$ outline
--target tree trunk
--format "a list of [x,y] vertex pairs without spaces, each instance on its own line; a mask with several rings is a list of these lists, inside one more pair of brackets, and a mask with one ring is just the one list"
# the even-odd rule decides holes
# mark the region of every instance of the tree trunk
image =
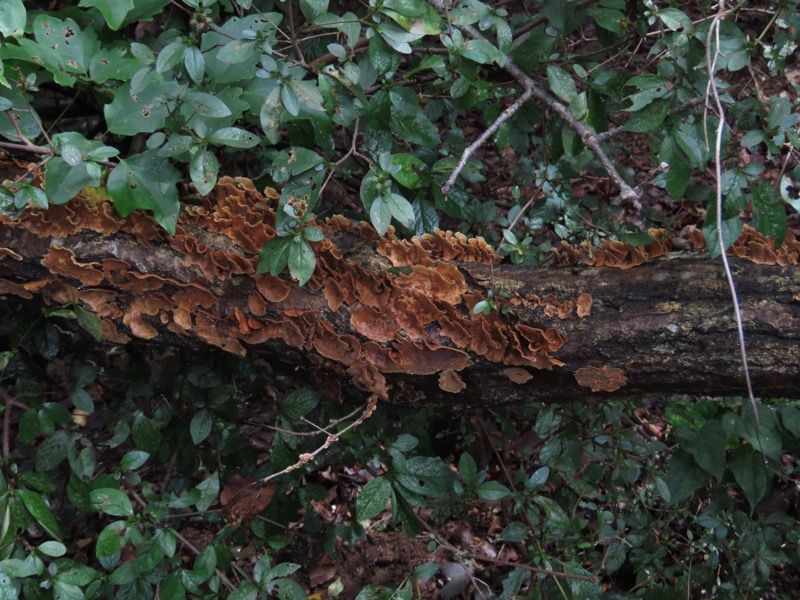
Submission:
[[[523,268],[500,264],[486,243],[443,232],[409,241],[377,236],[369,226],[336,217],[320,225],[327,237],[314,245],[318,267],[307,286],[300,288],[283,276],[255,275],[258,249],[274,234],[274,208],[246,181],[225,179],[202,204],[187,207],[172,238],[141,212],[120,219],[109,202],[80,200],[44,211],[29,209],[18,220],[0,220],[0,293],[42,298],[47,304],[76,304],[98,315],[106,341],[123,344],[135,338],[180,345],[215,345],[229,352],[262,356],[279,369],[300,367],[328,395],[360,399],[371,393],[396,403],[424,402],[487,405],[534,400],[554,401],[632,395],[698,394],[729,395],[746,393],[730,296],[720,261],[710,261],[705,252],[674,253],[662,234],[644,249],[613,242],[600,249],[563,247],[546,268]],[[797,396],[800,379],[800,271],[796,266],[800,244],[791,238],[778,251],[749,229],[734,248],[733,264],[756,396]],[[471,311],[493,287],[498,306],[486,314]]]

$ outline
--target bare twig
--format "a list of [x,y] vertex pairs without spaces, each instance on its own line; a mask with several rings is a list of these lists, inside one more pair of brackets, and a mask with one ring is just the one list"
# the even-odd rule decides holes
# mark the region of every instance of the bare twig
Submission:
[[[171,529],[172,533],[175,537],[178,540],[189,549],[194,556],[199,556],[201,551],[174,528]],[[219,568],[215,568],[215,573],[220,579],[230,592],[234,592],[237,588]],[[133,489],[128,489],[128,491],[142,509],[146,508],[147,504],[143,498]]]
[[[757,437],[762,455],[764,457],[764,450],[760,438],[760,421],[750,375],[741,311],[735,283],[727,255],[725,240],[723,234],[723,215],[724,201],[722,189],[722,169],[723,165],[722,148],[725,125],[725,109],[716,84],[715,73],[720,52],[720,28],[725,16],[725,1],[720,0],[717,13],[713,19],[706,40],[706,58],[709,81],[708,86],[708,99],[713,103],[718,115],[718,124],[716,130],[714,157],[716,184],[716,227],[720,254],[732,299],[742,363],[749,400],[753,410]],[[714,43],[714,53],[710,50]]]
[[[638,194],[627,183],[618,172],[593,132],[573,115],[568,108],[556,100],[550,93],[537,83],[510,59],[507,55],[502,68],[514,77],[523,88],[523,94],[520,98],[535,98],[562,117],[567,124],[578,134],[583,142],[592,152],[602,165],[608,175],[620,190],[620,195],[623,200],[638,201]],[[483,35],[470,25],[464,25],[457,28],[472,39],[486,41]],[[448,194],[460,170],[457,168],[443,187],[443,193]],[[515,113],[524,102],[520,104],[516,103],[501,115],[506,120]],[[459,164],[462,170],[473,150],[471,145],[465,152]],[[437,7],[440,3],[435,0],[429,0],[433,6]]]
[[367,404],[362,413],[357,419],[337,433],[329,433],[324,443],[314,451],[309,453],[304,453],[299,456],[297,462],[280,471],[267,476],[252,484],[254,486],[261,486],[278,477],[298,469],[311,461],[318,455],[339,440],[341,436],[359,425],[373,413],[376,407],[378,398],[374,393],[368,400]]
[[502,124],[513,116],[532,96],[532,90],[526,89],[523,93],[511,106],[501,113],[491,126],[484,131],[475,142],[465,149],[456,167],[442,188],[442,194],[448,195],[452,189],[458,176],[477,149],[491,136],[497,131]]

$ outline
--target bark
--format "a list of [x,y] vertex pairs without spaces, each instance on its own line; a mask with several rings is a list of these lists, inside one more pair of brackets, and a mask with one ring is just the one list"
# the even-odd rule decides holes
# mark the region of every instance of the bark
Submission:
[[[98,315],[106,342],[121,344],[137,338],[157,343],[218,346],[228,352],[264,357],[277,369],[302,369],[327,394],[360,400],[372,393],[396,403],[424,402],[488,405],[535,400],[599,399],[623,395],[743,395],[745,387],[730,296],[720,264],[701,252],[674,252],[662,233],[652,245],[638,249],[615,242],[600,249],[561,247],[547,267],[524,268],[498,263],[488,244],[443,232],[405,242],[391,235],[379,239],[370,227],[337,217],[320,224],[327,238],[314,244],[318,268],[308,285],[300,289],[289,278],[255,274],[258,250],[274,233],[274,208],[246,181],[223,180],[211,197],[184,210],[175,237],[168,236],[143,213],[120,219],[108,202],[81,200],[45,211],[30,209],[17,220],[0,219],[0,292],[56,304],[76,303]],[[756,396],[797,396],[800,368],[800,243],[790,238],[780,250],[748,229],[735,248],[733,262],[743,317]],[[472,314],[472,309],[494,287],[500,306],[488,314]]]

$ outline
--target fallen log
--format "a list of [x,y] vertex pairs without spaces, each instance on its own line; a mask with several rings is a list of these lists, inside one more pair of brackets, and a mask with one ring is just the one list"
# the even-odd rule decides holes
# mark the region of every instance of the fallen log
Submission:
[[[251,354],[269,360],[276,369],[303,369],[329,396],[359,399],[373,393],[389,402],[492,405],[533,400],[553,401],[667,394],[737,395],[746,392],[729,293],[719,261],[711,261],[705,252],[673,252],[667,234],[654,231],[654,242],[640,249],[614,241],[600,248],[562,246],[546,267],[524,268],[501,264],[486,242],[445,231],[404,241],[390,234],[379,239],[371,227],[336,217],[318,224],[326,238],[313,244],[318,267],[307,285],[299,288],[287,275],[256,274],[259,248],[275,234],[274,194],[261,195],[248,180],[223,179],[210,196],[184,208],[175,236],[169,236],[144,212],[119,218],[110,200],[79,198],[63,206],[27,210],[18,219],[0,218],[0,292],[55,305],[76,304],[97,314],[106,343],[123,344],[135,339],[187,346],[212,345],[239,355]],[[732,250],[755,392],[759,396],[798,396],[800,377],[800,243],[790,236],[780,249],[748,228]],[[475,314],[473,308],[494,290],[495,309]],[[703,246],[699,232],[691,233],[693,246]]]

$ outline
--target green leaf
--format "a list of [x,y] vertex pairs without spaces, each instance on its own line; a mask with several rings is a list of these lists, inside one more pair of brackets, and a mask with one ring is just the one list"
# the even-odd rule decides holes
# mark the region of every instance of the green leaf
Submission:
[[406,227],[412,228],[416,219],[412,205],[403,197],[395,193],[391,193],[384,197],[383,199],[392,215],[396,220]]
[[131,432],[136,447],[152,455],[157,452],[161,442],[161,434],[152,421],[140,412],[137,412],[134,421]]
[[765,236],[775,241],[776,246],[781,246],[785,238],[787,227],[787,216],[784,206],[775,190],[764,179],[759,179],[754,182],[752,192],[753,213],[751,224]]
[[185,49],[183,57],[184,61],[184,66],[192,81],[198,84],[202,82],[205,72],[205,59],[200,49],[195,46],[189,46]]
[[57,467],[67,456],[68,447],[72,444],[72,440],[69,434],[64,430],[59,430],[48,437],[40,444],[36,454],[36,467],[37,471],[46,471]]
[[305,239],[309,241],[315,242],[320,241],[325,237],[324,233],[320,229],[316,227],[311,226],[304,228],[302,234]]
[[24,33],[26,21],[26,10],[22,0],[4,0],[0,5],[0,34],[6,37],[21,37]]
[[519,542],[525,539],[529,532],[528,526],[521,522],[517,521],[511,521],[500,534],[500,538],[508,542]]
[[272,164],[273,174],[273,179],[279,183],[287,181],[292,177],[301,174],[322,164],[324,159],[315,152],[306,148],[300,147],[292,147],[277,154]]
[[553,93],[569,105],[578,95],[576,85],[572,77],[563,69],[554,65],[548,65],[547,70],[548,82]]
[[303,286],[311,277],[315,271],[316,263],[316,257],[313,250],[306,240],[299,236],[292,238],[292,242],[289,247],[288,263],[290,275],[298,281],[298,285]]
[[485,40],[467,40],[458,50],[458,54],[468,59],[481,64],[495,63],[501,67],[505,64],[506,56],[497,48],[492,44]]
[[645,133],[653,131],[663,123],[668,113],[669,103],[666,101],[655,101],[655,102],[632,114],[630,118],[625,122],[623,127],[626,131],[640,133]]
[[105,558],[113,556],[125,546],[130,536],[131,531],[126,521],[116,521],[106,526],[99,534],[96,545],[96,553],[98,558]]
[[103,338],[102,327],[98,317],[92,312],[80,306],[75,306],[74,310],[78,324],[97,341],[101,341]]
[[380,236],[384,235],[390,224],[391,220],[391,211],[385,197],[377,197],[372,203],[370,210],[370,219],[373,226]]
[[664,175],[664,179],[666,183],[666,189],[669,195],[675,199],[682,199],[688,187],[691,180],[691,165],[687,156],[682,152],[680,148],[671,136],[665,136],[659,154],[659,160],[668,164],[670,168]]
[[306,600],[308,596],[303,588],[296,582],[290,579],[277,579],[272,581],[269,587],[271,593],[277,594],[278,600]]
[[168,44],[159,52],[155,67],[157,73],[162,73],[175,67],[180,62],[183,57],[183,52],[186,46],[186,42],[182,38],[178,38]]
[[300,111],[300,103],[296,93],[292,88],[284,84],[280,89],[281,102],[283,103],[283,106],[288,113],[293,116],[298,116]]
[[405,187],[412,189],[427,184],[428,180],[424,175],[427,170],[427,165],[419,157],[406,153],[400,153],[391,155],[391,167],[399,167],[399,169],[390,169],[391,176],[399,183]]
[[768,490],[771,474],[767,472],[767,468],[760,453],[754,451],[746,447],[740,447],[735,450],[729,464],[730,469],[748,501],[752,512],[757,504],[764,496]]
[[134,513],[130,500],[125,493],[118,489],[112,488],[98,488],[90,491],[90,499],[95,510],[114,516],[132,517]]
[[219,169],[219,163],[214,153],[206,148],[202,148],[193,154],[190,164],[190,174],[192,181],[197,189],[199,194],[204,196],[209,194],[213,189],[216,183]]
[[92,398],[84,388],[77,388],[70,393],[70,399],[75,407],[76,408],[86,413],[91,414],[94,412],[94,404]]
[[510,496],[511,492],[507,487],[495,481],[491,481],[478,485],[475,489],[478,496],[484,500],[493,501],[501,500]]
[[245,582],[242,586],[232,593],[228,598],[228,600],[257,600],[259,593],[259,589],[249,582]]
[[256,272],[258,274],[269,273],[273,276],[277,276],[284,271],[288,264],[289,251],[293,238],[290,236],[283,237],[275,236],[267,241],[262,247],[259,253],[259,260]]
[[470,454],[463,452],[459,460],[458,471],[463,481],[468,487],[472,487],[476,485],[478,472],[476,463]]
[[236,127],[225,127],[215,131],[208,140],[211,144],[243,149],[251,148],[259,144],[260,140],[258,136],[246,130]]
[[[721,253],[719,239],[719,232],[717,228],[715,200],[713,198],[709,205],[705,222],[702,229],[705,239],[707,250],[712,258],[719,257]],[[726,251],[738,238],[744,225],[738,214],[731,217],[722,219],[722,238]]]
[[698,466],[692,457],[680,450],[673,453],[669,460],[668,472],[664,480],[669,491],[669,499],[665,498],[668,506],[675,506],[690,497],[695,491],[708,482],[708,473]]
[[19,489],[16,493],[23,503],[28,512],[48,534],[57,539],[61,539],[62,536],[56,519],[52,511],[41,494],[24,489]]
[[706,421],[699,432],[689,428],[680,428],[677,435],[680,448],[692,456],[697,464],[709,474],[721,479],[726,467],[725,453],[726,435],[719,420],[714,419]]
[[369,42],[368,53],[371,66],[378,74],[382,74],[392,69],[395,58],[394,54],[382,37],[378,36],[373,36]]
[[214,545],[207,545],[201,552],[196,559],[192,570],[192,574],[195,579],[195,583],[202,583],[211,577],[217,565],[217,554]]
[[208,117],[226,117],[232,114],[230,108],[221,100],[215,96],[205,92],[189,92],[184,96],[184,100],[190,104],[200,115]]
[[45,173],[45,192],[51,203],[59,205],[69,201],[85,187],[96,187],[100,185],[100,175],[91,172],[88,163],[80,162],[75,166],[70,166],[63,158],[55,157],[47,163]]
[[229,42],[222,47],[217,54],[217,60],[229,64],[238,64],[247,62],[252,60],[258,55],[258,42],[255,40],[245,40],[234,40]]
[[144,87],[135,94],[131,93],[130,83],[126,83],[114,91],[114,101],[104,106],[104,114],[110,132],[122,135],[131,136],[141,133],[151,133],[163,127],[170,111],[175,109],[177,97],[182,93],[185,88],[174,81],[161,82],[159,76],[152,70],[147,76],[144,82]]
[[543,496],[536,496],[533,501],[541,508],[545,515],[546,523],[547,528],[551,530],[564,528],[569,526],[569,518],[563,508],[553,499]]
[[198,445],[207,438],[211,431],[213,424],[213,420],[210,412],[206,409],[202,409],[194,415],[190,423],[190,433],[194,444]]
[[385,508],[392,494],[392,489],[389,480],[385,477],[378,477],[368,482],[362,489],[358,496],[356,503],[356,517],[358,521],[364,521],[374,517],[381,513]]
[[177,191],[177,183],[181,176],[180,172],[172,166],[166,158],[159,157],[156,152],[149,150],[143,153],[121,160],[118,166],[109,174],[107,187],[114,199],[114,206],[119,215],[126,216],[136,209],[151,210],[159,224],[170,234],[174,236],[180,204]]
[[146,452],[138,450],[132,450],[123,455],[120,461],[120,468],[124,470],[135,470],[144,464],[149,458],[150,454]]
[[220,485],[219,480],[219,472],[217,471],[196,486],[194,487],[201,492],[200,499],[195,502],[195,505],[198,511],[205,512],[216,499],[219,494],[219,489]]
[[531,476],[528,481],[529,486],[534,489],[538,489],[544,486],[549,478],[550,470],[548,466],[543,466],[536,470]]
[[37,551],[41,553],[51,557],[59,557],[65,555],[68,549],[62,543],[54,541],[47,541],[37,546]]
[[323,98],[315,82],[302,80],[293,78],[288,83],[288,85],[294,93],[298,103],[298,110],[303,109],[308,112],[324,112],[323,103]]
[[299,419],[305,416],[315,408],[321,399],[320,393],[314,390],[305,388],[301,388],[288,395],[281,405],[281,413],[289,419]]

